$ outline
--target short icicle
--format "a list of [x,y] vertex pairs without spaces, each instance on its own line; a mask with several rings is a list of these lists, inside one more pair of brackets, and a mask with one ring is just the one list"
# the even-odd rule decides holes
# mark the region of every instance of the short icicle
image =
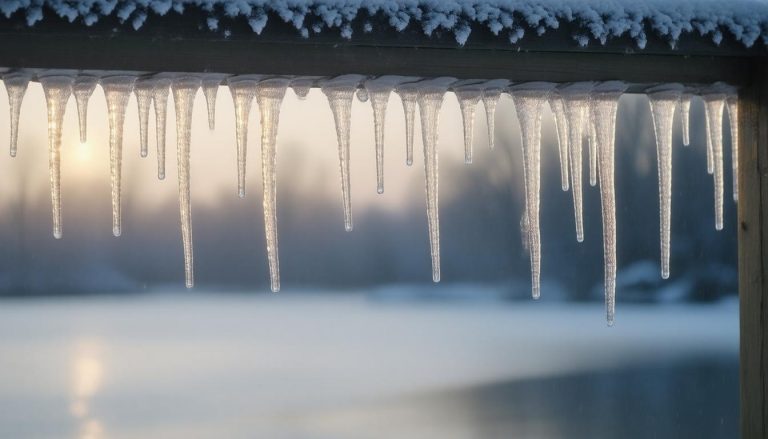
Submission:
[[569,190],[569,174],[568,167],[569,141],[568,120],[566,114],[564,101],[557,91],[553,91],[550,95],[549,102],[550,107],[554,116],[558,142],[559,156],[560,161],[561,187],[563,191]]
[[510,81],[503,79],[497,79],[495,80],[490,80],[483,84],[482,100],[484,107],[486,116],[487,132],[489,145],[489,149],[493,150],[495,146],[495,115],[496,109],[502,95],[510,83]]
[[686,91],[681,94],[680,103],[680,116],[682,131],[682,140],[684,146],[690,146],[690,108],[693,96],[693,94],[688,91]]
[[525,216],[522,221],[527,239],[527,248],[529,253],[531,266],[532,298],[538,300],[540,296],[540,264],[541,254],[539,218],[540,204],[540,156],[541,134],[541,118],[542,108],[555,84],[543,82],[522,83],[511,88],[511,92],[521,129],[523,156],[523,165],[525,188]]
[[297,77],[292,79],[290,83],[291,88],[299,100],[306,100],[307,97],[311,89],[318,80],[322,79],[322,77],[314,76],[303,76],[301,77]]
[[392,91],[397,85],[403,81],[403,77],[387,75],[365,81],[364,85],[370,100],[373,112],[375,140],[376,172],[377,178],[377,193],[382,194],[384,191],[384,131],[387,106]]
[[619,99],[627,87],[624,83],[616,81],[609,81],[599,84],[593,89],[590,109],[595,128],[595,138],[597,150],[599,187],[600,191],[602,211],[604,259],[604,288],[607,324],[613,326],[615,318],[615,306],[617,259],[616,253],[617,245],[615,191],[614,177],[616,117]]
[[415,112],[418,96],[416,82],[408,82],[398,86],[395,91],[400,98],[402,103],[405,121],[406,153],[406,162],[407,166],[412,166],[413,162],[413,148],[414,136]]
[[566,85],[557,90],[563,99],[566,114],[569,137],[568,143],[571,186],[573,197],[577,241],[582,243],[584,238],[583,219],[582,180],[582,159],[583,126],[589,110],[590,93],[595,83],[590,82],[579,82]]
[[471,164],[473,160],[473,148],[474,124],[476,108],[482,97],[483,90],[481,81],[475,80],[463,80],[451,86],[458,101],[462,117],[464,141],[464,160],[465,164]]
[[649,99],[653,122],[657,149],[657,162],[659,187],[660,221],[661,261],[661,278],[668,279],[670,272],[669,266],[670,250],[672,181],[672,134],[674,113],[684,87],[680,84],[673,83],[657,86],[646,90]]
[[156,133],[157,153],[158,179],[165,180],[166,138],[167,101],[171,83],[171,78],[163,75],[155,75],[156,82],[153,94],[153,101],[156,119]]
[[739,152],[739,106],[738,93],[734,88],[726,95],[726,101],[729,118],[731,142],[732,185],[733,183],[732,191],[733,201],[738,202],[739,193],[738,182]]
[[192,288],[194,283],[191,211],[190,188],[190,157],[191,135],[191,122],[195,97],[201,85],[201,78],[194,76],[183,76],[173,79],[172,86],[176,118],[177,144],[178,182],[179,186],[179,202],[182,240],[184,256],[185,276],[185,284],[187,288]]
[[357,98],[359,102],[363,103],[368,102],[369,98],[369,94],[367,90],[363,87],[362,87],[357,90],[356,95]]
[[126,108],[136,80],[135,76],[118,75],[102,77],[101,83],[107,103],[110,133],[110,170],[112,206],[112,227],[113,235],[117,237],[121,236],[121,179],[122,157],[123,130]]
[[79,126],[79,137],[81,143],[87,143],[87,113],[89,100],[99,82],[98,77],[89,75],[78,75],[75,79],[73,86],[73,92],[76,101],[78,114]]
[[206,101],[209,130],[215,130],[215,109],[218,90],[223,81],[226,77],[226,75],[220,74],[206,74],[202,80],[202,88]]
[[156,81],[150,77],[148,78],[140,78],[135,82],[134,93],[136,98],[138,110],[139,127],[140,135],[140,157],[145,158],[148,154],[148,136],[149,114]]
[[325,81],[321,84],[321,88],[328,100],[334,119],[337,134],[341,179],[345,231],[353,231],[350,185],[350,132],[352,100],[359,83],[365,78],[361,75],[354,75],[350,74],[337,77]]
[[590,99],[590,106],[587,115],[587,125],[589,140],[589,182],[590,186],[595,187],[597,184],[598,161],[597,152],[597,145],[595,121],[592,118],[591,113],[591,108],[592,104]]
[[256,87],[262,76],[256,75],[243,75],[229,78],[228,83],[229,89],[233,100],[235,111],[236,133],[237,163],[237,184],[238,196],[241,198],[245,197],[246,191],[247,138],[249,116],[253,99],[256,94]]
[[3,79],[9,99],[10,115],[10,156],[15,157],[17,153],[18,130],[21,107],[26,90],[31,79],[31,75],[25,72],[15,72],[3,75]]
[[267,251],[270,274],[271,288],[272,292],[278,292],[280,288],[278,241],[276,205],[276,147],[280,108],[290,80],[282,78],[272,78],[260,82],[257,86],[256,95],[261,117],[262,183],[263,181],[263,209]]
[[61,179],[60,168],[60,154],[62,138],[62,125],[67,103],[70,97],[74,80],[71,76],[63,76],[54,74],[50,76],[41,75],[39,79],[43,88],[46,100],[48,120],[49,152],[49,167],[52,205],[53,229],[53,236],[57,239],[62,238],[61,209],[61,196],[60,183]]
[[431,254],[433,282],[440,282],[440,257],[439,224],[438,179],[438,136],[439,114],[445,94],[451,84],[456,81],[455,78],[445,77],[439,77],[419,82],[417,88],[422,130],[427,201],[427,212]]
[[712,151],[711,157],[712,161],[714,185],[715,215],[715,226],[716,230],[722,230],[723,226],[724,170],[723,172],[723,130],[722,123],[723,113],[726,102],[726,91],[721,83],[714,85],[705,92],[701,96],[705,104],[705,110],[707,122],[708,136]]

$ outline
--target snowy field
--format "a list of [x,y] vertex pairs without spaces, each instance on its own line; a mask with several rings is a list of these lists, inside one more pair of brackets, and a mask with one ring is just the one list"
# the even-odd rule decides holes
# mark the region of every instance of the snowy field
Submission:
[[176,294],[1,301],[0,315],[0,438],[405,438],[736,437],[738,406],[738,310],[736,304],[647,306],[620,304],[615,328],[605,327],[603,305],[514,302],[382,302],[364,294],[311,294],[288,291],[278,294]]

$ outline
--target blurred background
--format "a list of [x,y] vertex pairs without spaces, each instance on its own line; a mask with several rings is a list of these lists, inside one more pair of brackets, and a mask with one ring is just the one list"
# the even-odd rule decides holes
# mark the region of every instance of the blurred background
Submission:
[[[230,438],[458,438],[735,437],[738,432],[738,326],[735,206],[730,197],[730,134],[724,118],[726,188],[725,229],[714,231],[713,183],[706,171],[703,103],[695,98],[691,110],[691,147],[682,147],[679,117],[674,130],[671,278],[663,282],[659,275],[659,215],[655,139],[646,97],[626,94],[619,103],[616,139],[616,175],[619,273],[616,328],[607,328],[604,321],[602,232],[599,191],[588,186],[584,161],[585,242],[576,243],[571,192],[561,191],[554,122],[547,106],[542,120],[542,301],[530,301],[530,263],[521,243],[520,220],[524,205],[520,134],[512,100],[504,96],[497,111],[496,150],[489,151],[484,110],[479,105],[475,123],[474,164],[464,165],[461,115],[453,93],[446,96],[440,117],[440,206],[442,283],[432,285],[419,122],[412,168],[405,165],[404,114],[398,97],[392,94],[385,126],[385,194],[376,193],[371,103],[354,102],[352,116],[352,197],[355,231],[344,232],[335,129],[325,96],[315,88],[303,102],[289,90],[283,103],[278,140],[278,219],[282,292],[270,294],[261,208],[260,118],[255,102],[250,117],[247,197],[237,198],[234,109],[227,88],[219,89],[216,129],[209,132],[203,93],[195,100],[192,149],[192,190],[196,288],[185,290],[178,212],[173,105],[169,100],[166,181],[157,180],[153,112],[150,121],[150,156],[141,160],[135,98],[129,102],[123,153],[123,237],[111,235],[108,127],[104,95],[98,88],[90,101],[88,143],[79,142],[74,98],[67,107],[62,150],[63,240],[52,239],[45,102],[39,83],[32,83],[22,106],[18,158],[0,157],[0,330],[0,437],[155,438],[225,437]],[[8,124],[0,124],[0,139],[8,137]],[[8,108],[0,105],[0,120],[8,120]]]

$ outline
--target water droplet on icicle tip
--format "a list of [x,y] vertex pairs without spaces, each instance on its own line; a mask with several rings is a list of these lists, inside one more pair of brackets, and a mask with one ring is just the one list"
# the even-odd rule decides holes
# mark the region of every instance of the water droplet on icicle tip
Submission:
[[306,100],[307,97],[312,88],[317,82],[324,78],[317,76],[303,76],[297,77],[291,80],[290,86],[296,96],[300,100]]
[[151,77],[144,77],[137,80],[134,87],[134,93],[137,101],[139,125],[140,137],[140,156],[144,158],[148,156],[148,134],[149,114],[156,83],[155,79]]
[[650,105],[654,127],[657,150],[657,160],[659,187],[660,215],[661,265],[661,277],[666,280],[669,276],[670,237],[671,229],[672,163],[672,137],[674,113],[684,87],[680,84],[673,83],[653,87],[646,90]]
[[558,91],[563,100],[566,114],[569,137],[568,143],[571,186],[573,197],[577,241],[582,243],[584,238],[583,219],[582,168],[583,159],[582,147],[584,122],[587,116],[589,109],[590,92],[594,86],[594,82],[579,82],[563,86]]
[[713,170],[715,210],[715,230],[722,230],[723,226],[723,199],[724,187],[723,154],[723,129],[722,124],[723,112],[726,105],[727,94],[731,89],[721,83],[717,83],[703,91],[701,96],[704,101],[707,124],[709,143],[711,147],[711,158]]
[[465,164],[471,164],[473,160],[473,147],[474,123],[476,108],[482,96],[483,87],[480,80],[463,80],[452,86],[455,95],[458,101],[462,116],[464,140],[464,160]]
[[247,140],[249,115],[258,82],[263,77],[260,75],[241,75],[228,78],[228,86],[233,100],[235,111],[236,133],[237,163],[237,186],[238,196],[241,198],[245,197],[246,191]]
[[731,150],[732,158],[731,162],[732,166],[732,196],[734,201],[738,202],[739,193],[738,182],[739,152],[739,103],[737,90],[734,87],[726,96],[726,101],[729,118],[731,139]]
[[615,142],[616,120],[619,99],[627,87],[624,83],[617,81],[609,81],[597,85],[592,92],[590,107],[591,117],[594,122],[598,173],[601,202],[603,229],[604,268],[604,288],[607,324],[613,326],[615,318],[615,306],[617,259],[616,255],[617,247],[615,190],[614,176],[615,172]]
[[87,113],[89,100],[99,82],[99,78],[97,76],[87,75],[78,75],[75,79],[73,86],[73,92],[76,101],[78,114],[80,143],[87,143]]
[[413,162],[413,148],[414,136],[415,112],[418,95],[416,82],[407,82],[397,86],[395,89],[396,94],[400,97],[403,108],[405,123],[406,151],[406,162],[407,166],[412,166]]
[[217,95],[218,90],[227,75],[221,74],[205,74],[202,80],[202,86],[204,97],[205,95],[207,110],[209,130],[215,130],[215,111]]
[[353,231],[353,225],[351,205],[350,180],[350,137],[351,109],[353,96],[364,76],[360,75],[343,75],[321,82],[321,88],[328,100],[334,119],[337,136],[340,167],[345,231]]
[[559,93],[555,90],[550,94],[549,103],[551,109],[554,116],[555,124],[557,135],[559,156],[560,160],[561,187],[563,191],[569,190],[569,174],[568,167],[569,141],[568,120],[566,115],[564,102]]
[[22,71],[4,74],[2,78],[4,82],[8,96],[10,111],[10,156],[15,157],[17,153],[18,134],[18,130],[21,106],[31,77],[29,73]]
[[495,114],[497,106],[502,94],[510,84],[510,81],[503,79],[496,79],[488,81],[483,84],[483,88],[482,99],[484,106],[486,116],[487,132],[489,145],[489,149],[493,150],[495,146]]
[[174,79],[171,86],[173,95],[176,118],[177,144],[177,158],[179,193],[179,203],[181,223],[181,232],[184,256],[185,276],[185,284],[187,288],[192,288],[194,284],[191,212],[190,185],[190,157],[191,135],[191,121],[195,96],[201,85],[201,79],[196,76],[182,76]]
[[156,121],[157,162],[158,168],[158,179],[165,180],[166,138],[167,110],[167,103],[172,77],[164,74],[159,74],[154,76],[156,82],[153,94],[153,103],[155,111]]
[[540,296],[540,260],[541,254],[539,218],[540,204],[540,170],[541,122],[542,108],[555,84],[544,82],[532,82],[512,86],[510,90],[515,106],[521,130],[525,195],[525,213],[527,217],[524,222],[527,239],[527,249],[530,255],[532,286],[532,297],[537,300]]
[[261,119],[261,128],[263,207],[267,252],[270,274],[271,288],[272,292],[279,292],[280,286],[278,239],[276,209],[276,146],[281,104],[290,81],[283,78],[273,78],[262,81],[258,84],[256,93]]
[[448,77],[440,77],[421,81],[417,83],[418,101],[421,119],[427,201],[427,211],[432,267],[432,274],[433,282],[440,282],[440,277],[439,207],[438,194],[438,136],[439,114],[445,94],[450,86],[457,79]]
[[681,94],[680,103],[680,112],[682,132],[682,140],[684,146],[690,146],[690,108],[693,96],[693,94],[687,91]]
[[390,75],[386,75],[377,78],[368,80],[363,83],[372,105],[374,124],[375,146],[377,186],[377,193],[382,194],[384,191],[384,131],[386,114],[389,98],[394,88],[403,81],[408,80],[408,78],[399,76]]
[[65,76],[54,73],[50,75],[44,74],[38,77],[43,89],[46,98],[49,145],[49,168],[51,192],[53,227],[53,236],[57,239],[62,238],[61,209],[61,191],[60,186],[61,178],[60,167],[61,157],[62,125],[67,103],[70,97],[74,80],[73,76]]
[[101,82],[107,103],[110,134],[110,174],[111,186],[113,235],[117,237],[121,236],[121,178],[123,131],[126,108],[136,80],[136,76],[122,75],[102,77]]
[[363,103],[368,102],[369,98],[369,94],[365,88],[359,88],[356,93],[356,96],[359,102]]

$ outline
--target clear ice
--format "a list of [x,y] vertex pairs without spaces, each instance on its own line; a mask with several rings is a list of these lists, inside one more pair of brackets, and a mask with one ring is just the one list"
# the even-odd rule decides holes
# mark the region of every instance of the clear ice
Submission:
[[720,90],[713,90],[702,95],[705,105],[709,143],[712,151],[711,155],[713,168],[715,211],[715,226],[716,230],[722,230],[723,226],[723,197],[724,187],[723,164],[723,133],[722,124],[723,112],[726,101],[726,95]]
[[18,130],[20,113],[22,102],[30,80],[32,76],[24,72],[14,72],[3,75],[3,79],[8,96],[10,109],[10,156],[15,157],[17,152]]
[[113,235],[117,237],[121,235],[121,177],[123,130],[126,108],[136,80],[136,76],[120,75],[102,77],[101,84],[106,98],[110,132],[110,169],[112,197],[112,227]]
[[384,191],[384,130],[387,105],[392,91],[399,83],[403,81],[403,77],[388,75],[365,81],[364,86],[372,106],[374,122],[377,187],[377,193],[382,194]]
[[589,139],[589,184],[594,187],[597,183],[597,173],[598,169],[597,160],[597,145],[595,121],[593,119],[591,113],[591,108],[592,104],[590,99],[590,110],[588,110],[587,120],[587,124]]
[[237,182],[238,196],[241,198],[245,197],[246,191],[247,136],[248,132],[248,121],[253,99],[256,94],[256,86],[261,77],[258,75],[243,75],[229,78],[228,84],[233,101],[235,110],[236,134],[237,160]]
[[400,97],[402,103],[405,121],[406,153],[406,163],[409,167],[413,164],[413,150],[414,134],[415,112],[418,96],[416,82],[409,82],[399,85],[395,90],[396,94]]
[[569,188],[568,156],[569,152],[569,140],[568,121],[565,109],[565,105],[563,99],[557,91],[553,91],[550,95],[549,100],[550,107],[554,116],[555,125],[557,134],[560,165],[561,187],[563,191],[567,191]]
[[99,77],[88,75],[78,75],[75,79],[72,89],[74,94],[77,106],[79,125],[80,142],[84,144],[87,140],[87,113],[89,100],[99,82]]
[[359,83],[365,78],[360,75],[343,75],[323,82],[320,87],[328,100],[334,119],[337,135],[340,167],[345,231],[351,231],[353,227],[350,186],[350,132],[352,99]]
[[321,77],[311,76],[313,77],[298,77],[291,80],[290,86],[295,94],[299,100],[304,100],[307,98],[308,94],[313,86]]
[[167,103],[171,82],[171,78],[163,75],[155,75],[156,82],[153,94],[153,101],[156,119],[156,133],[157,153],[158,179],[162,180],[165,179],[166,139]]
[[523,164],[525,188],[525,216],[522,222],[527,236],[527,248],[529,253],[531,266],[532,296],[535,300],[540,298],[540,232],[539,221],[540,199],[540,157],[541,135],[541,117],[543,105],[547,102],[548,96],[555,84],[540,82],[532,82],[511,87],[511,92],[520,124],[522,140]]
[[690,108],[693,94],[687,91],[681,94],[680,103],[680,112],[682,131],[682,137],[683,145],[686,146],[690,145]]
[[206,74],[202,80],[202,86],[204,97],[205,95],[207,110],[209,130],[215,130],[215,110],[217,94],[219,87],[227,76],[222,74]]
[[177,144],[178,182],[179,186],[179,201],[182,239],[184,255],[185,277],[185,284],[187,288],[192,288],[194,284],[191,212],[190,187],[190,157],[191,135],[191,122],[195,97],[201,85],[201,78],[194,76],[183,76],[173,79],[172,86],[176,118]]
[[260,82],[257,86],[256,96],[259,107],[261,119],[262,180],[263,184],[263,209],[268,261],[270,273],[271,288],[272,292],[278,292],[280,288],[277,223],[276,208],[276,145],[279,122],[280,107],[289,83],[289,79],[277,78],[272,78]]
[[650,103],[657,148],[657,159],[659,190],[660,212],[661,270],[661,277],[665,279],[669,278],[670,239],[671,215],[672,179],[672,134],[674,113],[684,87],[679,84],[666,84],[650,88],[646,92]]
[[460,81],[452,87],[459,104],[462,116],[464,140],[464,160],[465,164],[471,164],[473,160],[473,150],[474,124],[476,108],[482,97],[483,88],[481,83],[476,80],[468,80],[466,81]]
[[52,205],[53,229],[53,236],[57,239],[62,238],[61,212],[60,165],[63,119],[67,103],[70,97],[74,80],[71,76],[54,75],[50,76],[43,76],[39,78],[44,91],[47,107],[49,146],[49,167]]
[[148,134],[149,114],[155,87],[155,80],[150,77],[144,77],[137,80],[134,87],[134,93],[136,98],[138,109],[139,126],[140,136],[140,157],[147,157],[148,153]]
[[357,98],[359,102],[364,103],[368,101],[369,99],[369,95],[367,90],[363,87],[362,87],[357,90],[356,95]]
[[739,151],[739,131],[738,127],[739,123],[739,108],[738,94],[736,90],[731,90],[726,97],[726,101],[729,118],[731,138],[732,170],[732,186],[733,200],[737,202],[739,194],[738,181]]

